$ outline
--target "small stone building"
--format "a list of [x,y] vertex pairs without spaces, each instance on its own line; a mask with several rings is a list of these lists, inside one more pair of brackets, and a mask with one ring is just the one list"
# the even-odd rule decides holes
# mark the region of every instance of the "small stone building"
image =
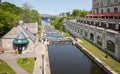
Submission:
[[18,50],[18,53],[22,54],[20,53],[32,52],[35,46],[38,41],[38,23],[19,23],[21,24],[16,27],[13,27],[7,34],[3,36],[1,40],[2,42],[2,46],[5,50],[5,52],[15,52],[13,51]]

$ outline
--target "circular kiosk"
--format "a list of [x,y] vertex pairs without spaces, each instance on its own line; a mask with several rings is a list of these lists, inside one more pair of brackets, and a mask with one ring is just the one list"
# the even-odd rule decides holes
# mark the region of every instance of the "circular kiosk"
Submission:
[[22,31],[13,41],[13,47],[17,52],[18,50],[18,54],[22,54],[22,51],[27,49],[28,43],[29,45],[29,40],[27,38]]

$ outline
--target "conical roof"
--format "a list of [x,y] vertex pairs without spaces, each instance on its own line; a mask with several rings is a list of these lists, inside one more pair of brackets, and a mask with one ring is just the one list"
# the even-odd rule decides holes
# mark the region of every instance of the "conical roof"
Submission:
[[22,31],[16,38],[17,39],[23,39],[27,38]]
[[25,44],[29,43],[29,41],[26,36],[25,36],[23,32],[22,32],[13,40],[13,44]]

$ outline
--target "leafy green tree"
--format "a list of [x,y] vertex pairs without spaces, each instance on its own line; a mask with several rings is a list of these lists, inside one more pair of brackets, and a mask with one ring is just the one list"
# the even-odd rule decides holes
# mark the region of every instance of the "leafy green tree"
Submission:
[[55,28],[56,29],[60,31],[63,31],[63,27],[62,23],[64,19],[63,17],[56,17],[55,16],[54,21],[51,22],[51,26],[52,24]]
[[26,4],[23,4],[22,9],[23,9],[22,14],[20,18],[21,19],[26,23],[31,22],[31,5],[28,4],[28,3],[24,3]]
[[14,25],[15,27],[18,22],[18,16],[15,15],[9,12],[5,12],[4,10],[0,9],[0,36],[5,35],[3,34],[7,33]]
[[71,16],[70,12],[66,12],[67,17],[70,17]]
[[25,3],[25,5],[24,3],[22,7],[23,9],[22,14],[20,18],[26,23],[33,22],[38,22],[40,25],[40,13],[39,15],[38,11],[30,9],[33,7],[29,4],[27,3]]
[[82,10],[74,9],[72,12],[71,16],[74,17],[83,17],[91,13],[89,12],[91,11]]
[[71,15],[74,17],[78,17],[77,16],[79,17],[81,14],[81,10],[75,9],[74,9]]
[[3,2],[0,6],[0,36],[2,36],[12,29],[12,27],[19,25],[18,24],[18,20],[21,19],[26,23],[31,22],[38,22],[40,26],[41,23],[40,18],[40,14],[35,10],[31,10],[31,6],[28,4],[27,3],[23,4],[23,7],[22,8],[18,7],[14,4],[12,4],[8,2]]
[[22,8],[18,7],[14,4],[12,4],[8,2],[3,2],[0,6],[0,8],[4,10],[5,11],[9,12],[16,15],[20,15],[20,14],[22,10]]

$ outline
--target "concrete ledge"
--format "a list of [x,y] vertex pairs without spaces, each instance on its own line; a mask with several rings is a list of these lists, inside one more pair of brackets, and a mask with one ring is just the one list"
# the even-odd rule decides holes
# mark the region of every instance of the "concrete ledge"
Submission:
[[79,44],[77,43],[75,44],[76,46],[77,47],[86,55],[97,64],[109,74],[117,74],[117,73],[107,66],[105,66],[103,62],[97,58],[95,58],[95,56],[90,53],[90,52],[85,49],[87,48],[85,48]]

